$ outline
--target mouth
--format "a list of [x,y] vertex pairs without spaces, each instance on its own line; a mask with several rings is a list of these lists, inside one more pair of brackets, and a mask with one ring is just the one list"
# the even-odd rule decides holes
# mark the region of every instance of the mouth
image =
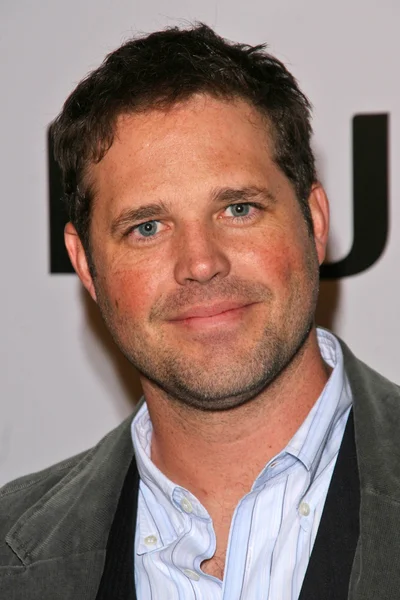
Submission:
[[239,302],[225,301],[208,305],[192,307],[178,314],[169,320],[174,324],[179,324],[194,328],[201,328],[220,325],[241,320],[244,314],[254,303],[247,303]]

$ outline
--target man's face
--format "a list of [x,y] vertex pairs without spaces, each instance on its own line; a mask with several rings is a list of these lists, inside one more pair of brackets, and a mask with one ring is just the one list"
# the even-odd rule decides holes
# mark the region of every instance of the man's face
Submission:
[[[312,326],[318,287],[318,260],[322,258],[324,243],[316,243],[308,231],[292,186],[273,161],[271,144],[265,123],[255,110],[243,101],[230,102],[199,96],[165,111],[152,111],[120,117],[114,143],[101,162],[91,167],[90,180],[95,192],[90,236],[96,275],[93,288],[87,272],[78,271],[95,298],[117,344],[141,373],[145,385],[155,385],[187,405],[206,410],[220,410],[238,405],[254,397],[287,366],[306,340]],[[311,210],[319,212],[318,202],[312,200]]]

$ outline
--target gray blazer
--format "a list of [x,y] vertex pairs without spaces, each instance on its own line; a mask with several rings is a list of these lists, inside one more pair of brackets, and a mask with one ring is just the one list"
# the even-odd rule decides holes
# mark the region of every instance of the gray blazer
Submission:
[[[0,492],[0,600],[95,600],[103,569],[107,539],[125,476],[133,455],[130,433],[131,416],[90,450],[38,473],[24,477],[8,484]],[[361,499],[360,512],[360,534],[351,575],[349,600],[394,600],[400,596],[400,388],[387,380],[356,359],[342,343],[346,369],[352,389],[354,404],[355,437],[359,470]]]

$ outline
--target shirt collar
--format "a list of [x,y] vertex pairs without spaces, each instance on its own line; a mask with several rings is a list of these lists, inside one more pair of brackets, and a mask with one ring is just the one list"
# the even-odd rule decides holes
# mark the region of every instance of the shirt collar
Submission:
[[[184,521],[188,514],[201,518],[209,518],[207,512],[201,504],[191,492],[182,487],[175,484],[157,468],[151,459],[151,441],[153,429],[146,403],[144,402],[140,409],[133,419],[131,429],[133,443],[138,470],[140,478],[151,491],[158,503],[163,507],[167,501],[169,507],[172,504],[176,508],[175,514],[174,525],[177,530],[182,529]],[[188,501],[191,507],[190,513],[184,509],[185,505],[185,501]]]
[[317,338],[321,355],[326,364],[332,368],[330,376],[321,394],[300,427],[280,455],[287,453],[299,460],[310,473],[312,479],[318,466],[323,450],[329,438],[334,431],[341,418],[351,405],[351,391],[344,372],[343,355],[339,342],[331,332],[317,327]]

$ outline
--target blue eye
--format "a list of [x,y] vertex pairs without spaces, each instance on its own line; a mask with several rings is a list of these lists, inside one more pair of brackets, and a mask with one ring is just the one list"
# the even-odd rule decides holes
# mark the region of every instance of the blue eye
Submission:
[[251,206],[250,204],[242,203],[243,204],[239,203],[237,204],[233,204],[228,207],[230,209],[233,216],[238,217],[248,216]]
[[157,232],[158,226],[158,222],[156,221],[148,221],[137,226],[135,229],[141,236],[146,237],[150,237],[156,234]]

